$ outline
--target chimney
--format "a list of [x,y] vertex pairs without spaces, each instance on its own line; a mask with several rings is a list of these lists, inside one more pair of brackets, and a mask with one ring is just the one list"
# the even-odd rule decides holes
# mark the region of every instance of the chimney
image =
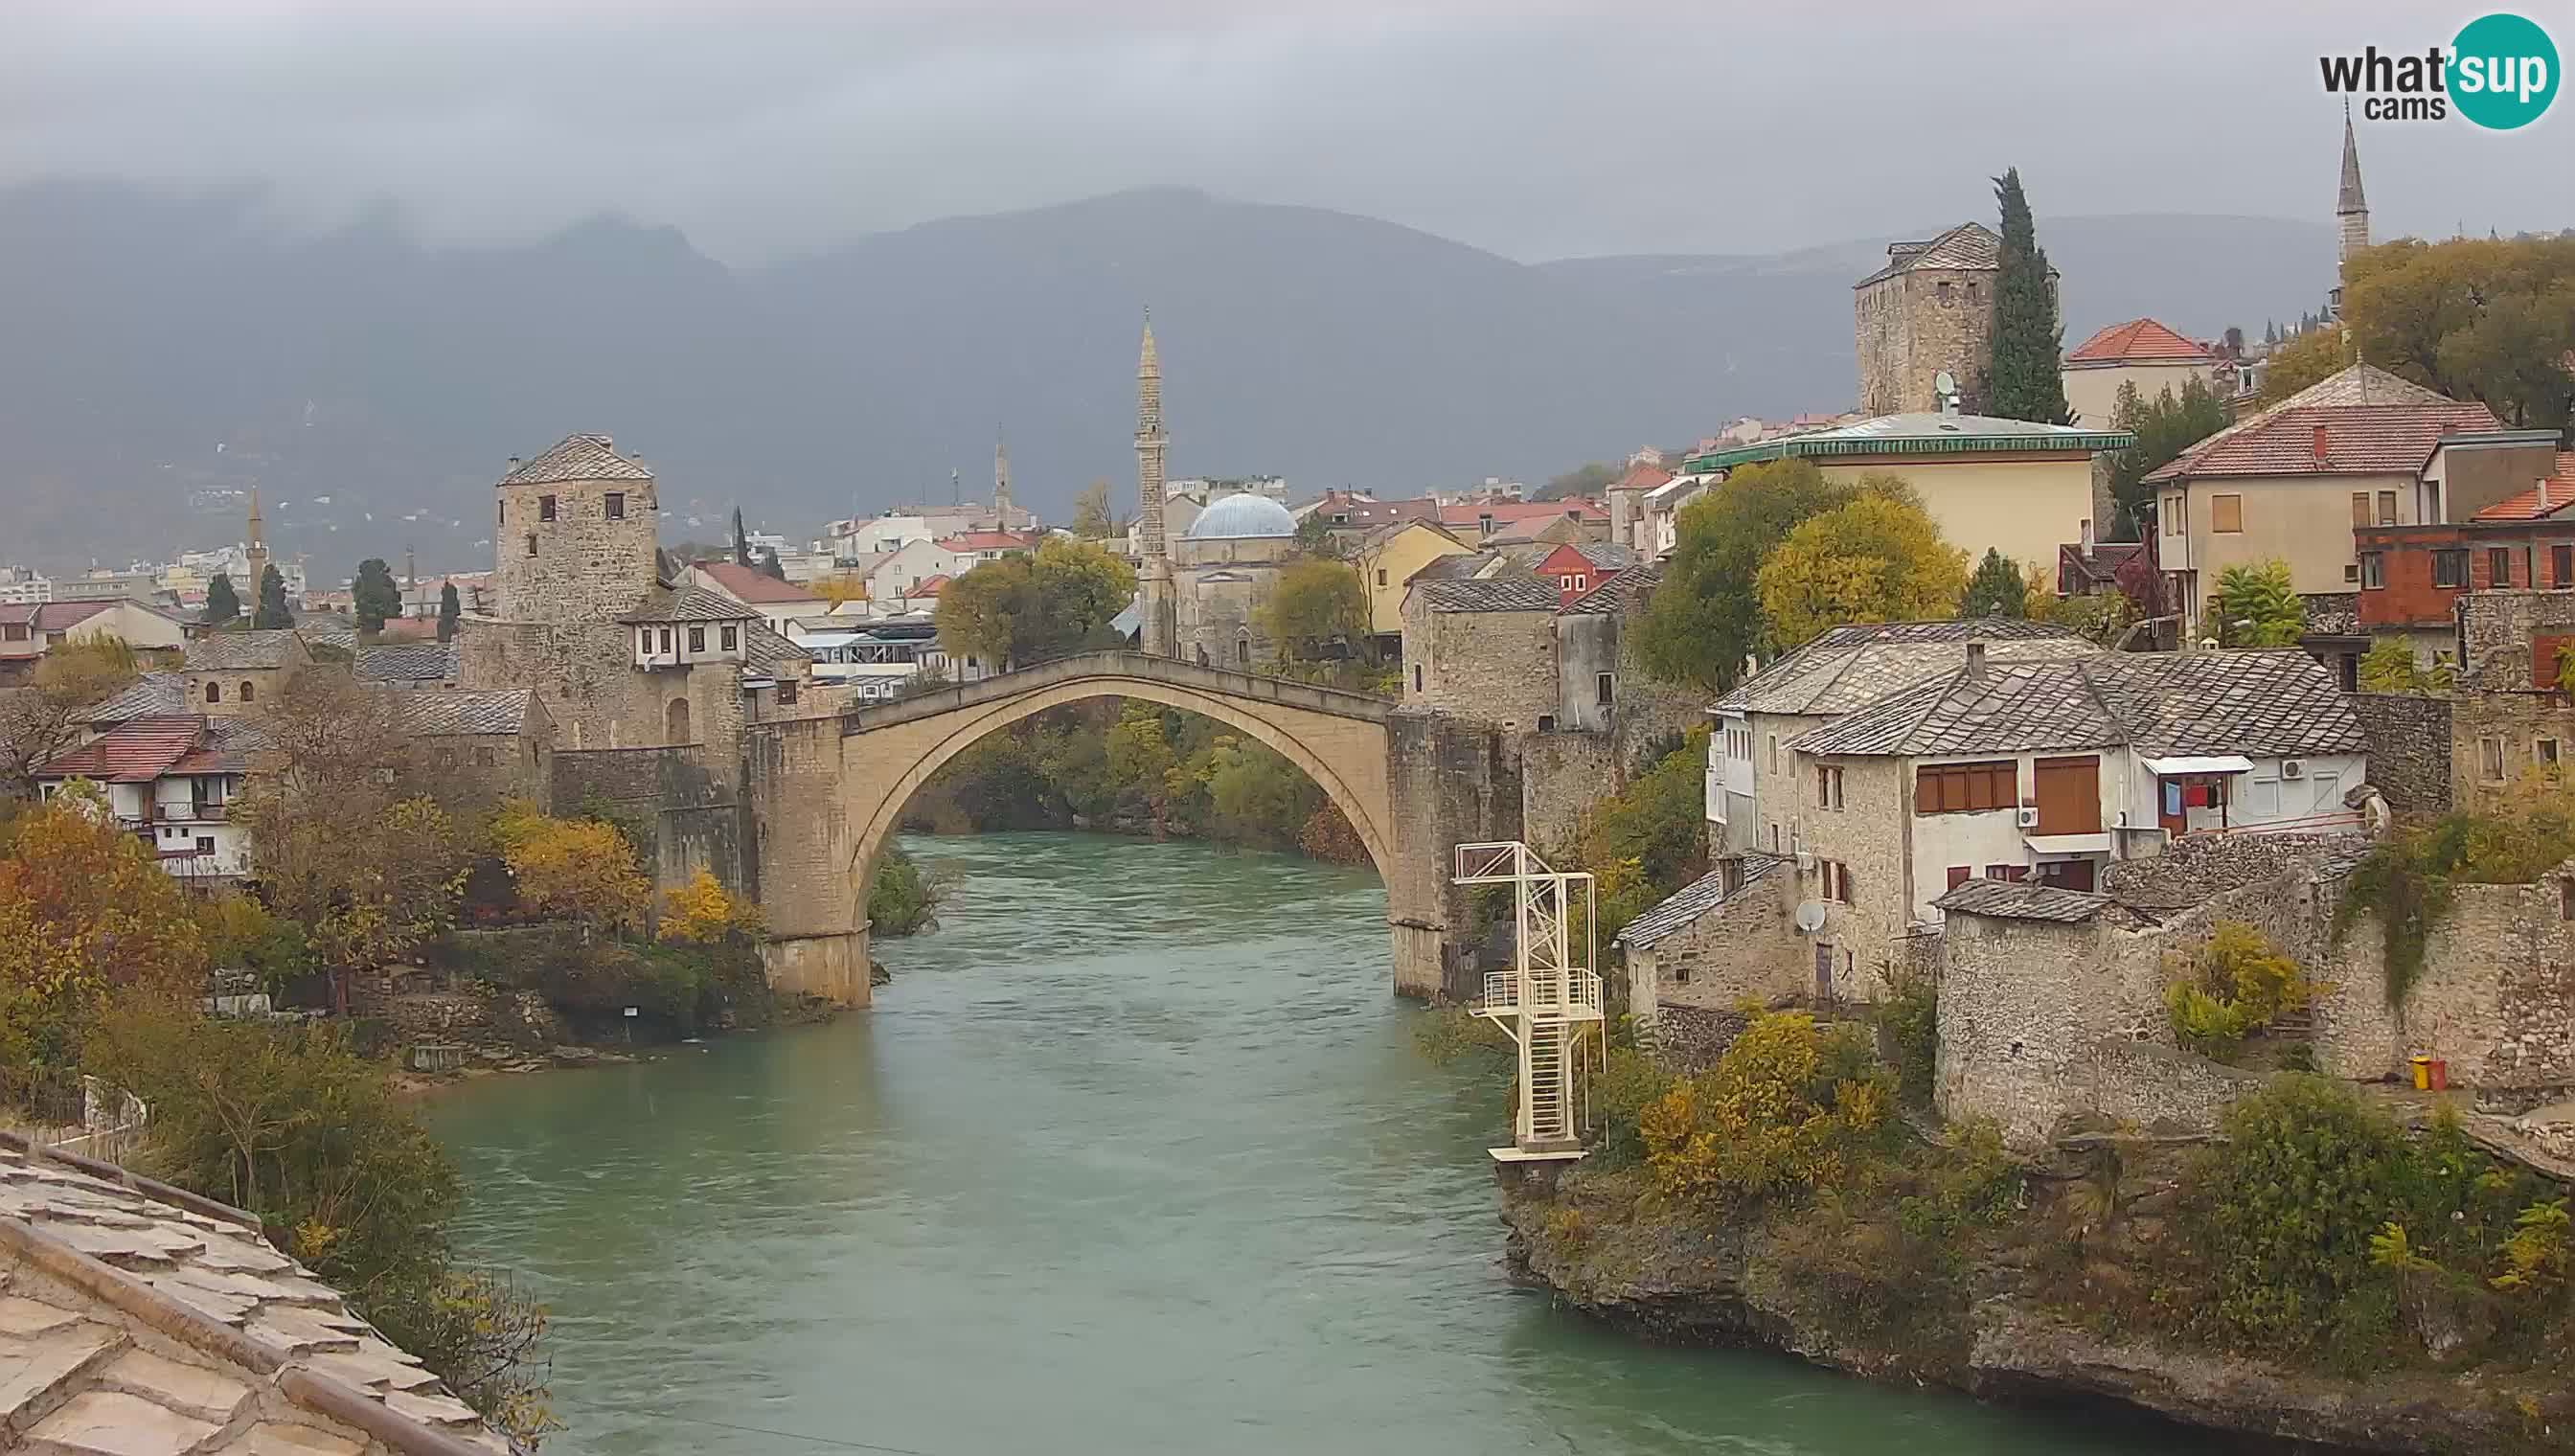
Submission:
[[2329,457],[2329,447],[2327,426],[2319,422],[2314,428],[2312,449],[2314,461],[2320,465],[2326,463]]
[[1980,681],[1984,678],[1985,670],[1986,645],[1980,640],[1970,640],[1966,646],[1965,678],[1970,681]]
[[2080,522],[2080,543],[2083,556],[2088,559],[2093,555],[2095,544],[2093,522],[2087,517]]
[[2549,480],[2544,477],[2539,479],[2536,484],[2536,500],[2540,513],[2544,515],[2550,510]]

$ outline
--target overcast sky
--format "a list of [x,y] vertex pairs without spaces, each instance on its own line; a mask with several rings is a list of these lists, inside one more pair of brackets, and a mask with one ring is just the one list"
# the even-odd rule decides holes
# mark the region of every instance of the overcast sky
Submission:
[[[2397,0],[2165,0],[2123,5],[2026,0],[1830,4],[1335,0],[920,0],[882,4],[720,0],[9,0],[0,57],[0,181],[100,175],[178,184],[265,182],[302,218],[332,221],[370,199],[391,198],[415,230],[436,240],[524,240],[601,209],[676,225],[715,257],[749,264],[947,215],[1017,209],[1148,184],[1190,184],[1242,200],[1317,205],[1384,218],[1525,260],[1598,253],[1770,251],[1987,214],[1989,174],[2018,164],[2041,215],[2164,211],[2330,218],[2340,115],[2318,84],[2318,50],[2422,50],[2483,9]],[[2379,236],[2575,224],[2575,103],[2520,134],[2487,134],[2463,122],[2362,125],[2361,145]],[[2575,5],[2524,5],[2575,59]]]

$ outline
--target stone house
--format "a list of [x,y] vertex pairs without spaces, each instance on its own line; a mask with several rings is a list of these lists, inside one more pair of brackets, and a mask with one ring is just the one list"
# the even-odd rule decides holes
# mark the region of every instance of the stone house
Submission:
[[1642,557],[1659,560],[1667,557],[1676,549],[1679,512],[1701,497],[1722,478],[1718,474],[1696,473],[1674,477],[1643,493],[1640,504],[1641,518],[1636,528],[1637,544],[1635,548]]
[[1648,494],[1675,478],[1656,458],[1632,461],[1625,473],[1604,492],[1609,519],[1608,542],[1644,557],[1655,555],[1643,505]]
[[[1937,377],[1945,371],[1970,404],[1981,399],[1990,370],[1994,290],[1999,271],[2000,237],[1981,224],[1968,221],[1927,239],[1890,243],[1887,264],[1853,286],[1854,336],[1861,414],[1872,416],[1939,411],[1948,405],[1936,388]],[[2059,276],[2052,268],[2048,277],[2052,301]]]
[[99,784],[118,823],[145,841],[166,871],[189,881],[238,879],[250,872],[247,832],[230,811],[241,793],[260,734],[252,724],[232,718],[185,713],[134,717],[111,725],[83,744],[44,762],[33,771],[41,796],[50,797],[75,778]]
[[415,739],[415,751],[439,791],[440,802],[452,809],[487,809],[508,798],[525,800],[541,810],[551,810],[554,734],[540,695],[533,689],[467,690],[432,688],[408,693],[402,701],[405,723]]
[[2369,589],[2356,538],[2359,529],[2438,523],[2453,509],[2468,513],[2512,493],[2488,487],[2461,495],[2444,490],[2440,473],[2451,461],[2439,448],[2445,436],[2495,431],[2495,416],[2482,404],[2462,404],[2368,365],[2357,364],[2248,419],[2227,427],[2144,478],[2155,491],[2156,557],[2191,641],[2218,636],[2208,608],[2224,570],[2277,559],[2287,563],[2297,593],[2315,599]]
[[313,662],[303,638],[290,629],[215,634],[189,642],[182,672],[192,710],[212,716],[231,716],[254,712],[263,697],[272,700],[289,674]]
[[2205,345],[2183,336],[2152,318],[2141,318],[2103,327],[2064,356],[2061,373],[2063,390],[2076,426],[2095,429],[2116,428],[2116,399],[2121,386],[2133,385],[2141,401],[2151,403],[2168,390],[2177,400],[2193,378],[2215,391],[2220,358]]
[[1559,600],[1554,586],[1527,576],[1501,576],[1487,579],[1439,580],[1416,578],[1403,603],[1404,706],[1502,726],[1510,730],[1533,730],[1556,711],[1558,675],[1554,649],[1554,622]]

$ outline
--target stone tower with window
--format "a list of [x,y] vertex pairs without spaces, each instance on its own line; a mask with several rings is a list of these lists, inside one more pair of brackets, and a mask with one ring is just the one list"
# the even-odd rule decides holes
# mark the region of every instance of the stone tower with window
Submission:
[[1962,412],[1979,412],[1990,368],[1994,289],[1998,275],[2000,238],[1989,229],[1969,221],[1927,240],[1890,243],[1887,264],[1854,286],[1854,318],[1860,413],[1866,416],[1939,412],[1944,406],[1934,382],[1946,370],[1957,384]]
[[519,462],[497,483],[495,513],[495,616],[503,622],[565,625],[614,621],[641,603],[655,587],[658,540],[655,478],[642,462],[618,454],[608,436],[576,433],[534,459]]

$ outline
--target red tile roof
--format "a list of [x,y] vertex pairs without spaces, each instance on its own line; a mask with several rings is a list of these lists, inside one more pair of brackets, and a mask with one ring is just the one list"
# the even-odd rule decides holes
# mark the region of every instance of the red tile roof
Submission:
[[2575,505],[2575,452],[2562,452],[2556,455],[2552,474],[2544,484],[2480,510],[2473,518],[2478,521],[2513,521],[2536,520],[2556,515]]
[[699,563],[693,569],[705,575],[724,593],[747,605],[770,603],[781,604],[811,604],[821,600],[812,593],[789,583],[771,577],[761,571],[731,562]]
[[2141,318],[2103,328],[2066,355],[2067,364],[2188,363],[2214,362],[2209,349],[2150,318]]
[[77,776],[108,782],[148,782],[172,770],[173,765],[193,754],[206,732],[207,720],[201,716],[140,717],[119,725],[91,742],[50,759],[35,770],[37,777],[62,778]]
[[991,531],[974,531],[940,539],[936,544],[943,550],[959,553],[967,552],[1016,551],[1032,549],[1039,541],[1037,534]]
[[1631,467],[1620,479],[1608,488],[1613,491],[1639,491],[1650,490],[1666,483],[1673,478],[1673,473],[1652,462],[1639,462]]
[[908,597],[936,597],[952,579],[949,575],[941,574],[926,579],[908,593],[900,594]]
[[2415,472],[2422,467],[2444,434],[2498,429],[2500,424],[2486,405],[2453,403],[2445,405],[2368,405],[2299,407],[2277,410],[2251,420],[2146,476],[2147,481],[2233,477]]
[[1550,501],[1470,503],[1439,508],[1439,521],[1449,527],[1473,527],[1488,517],[1497,527],[1571,516],[1583,521],[1603,521],[1607,517],[1598,503],[1583,498]]

